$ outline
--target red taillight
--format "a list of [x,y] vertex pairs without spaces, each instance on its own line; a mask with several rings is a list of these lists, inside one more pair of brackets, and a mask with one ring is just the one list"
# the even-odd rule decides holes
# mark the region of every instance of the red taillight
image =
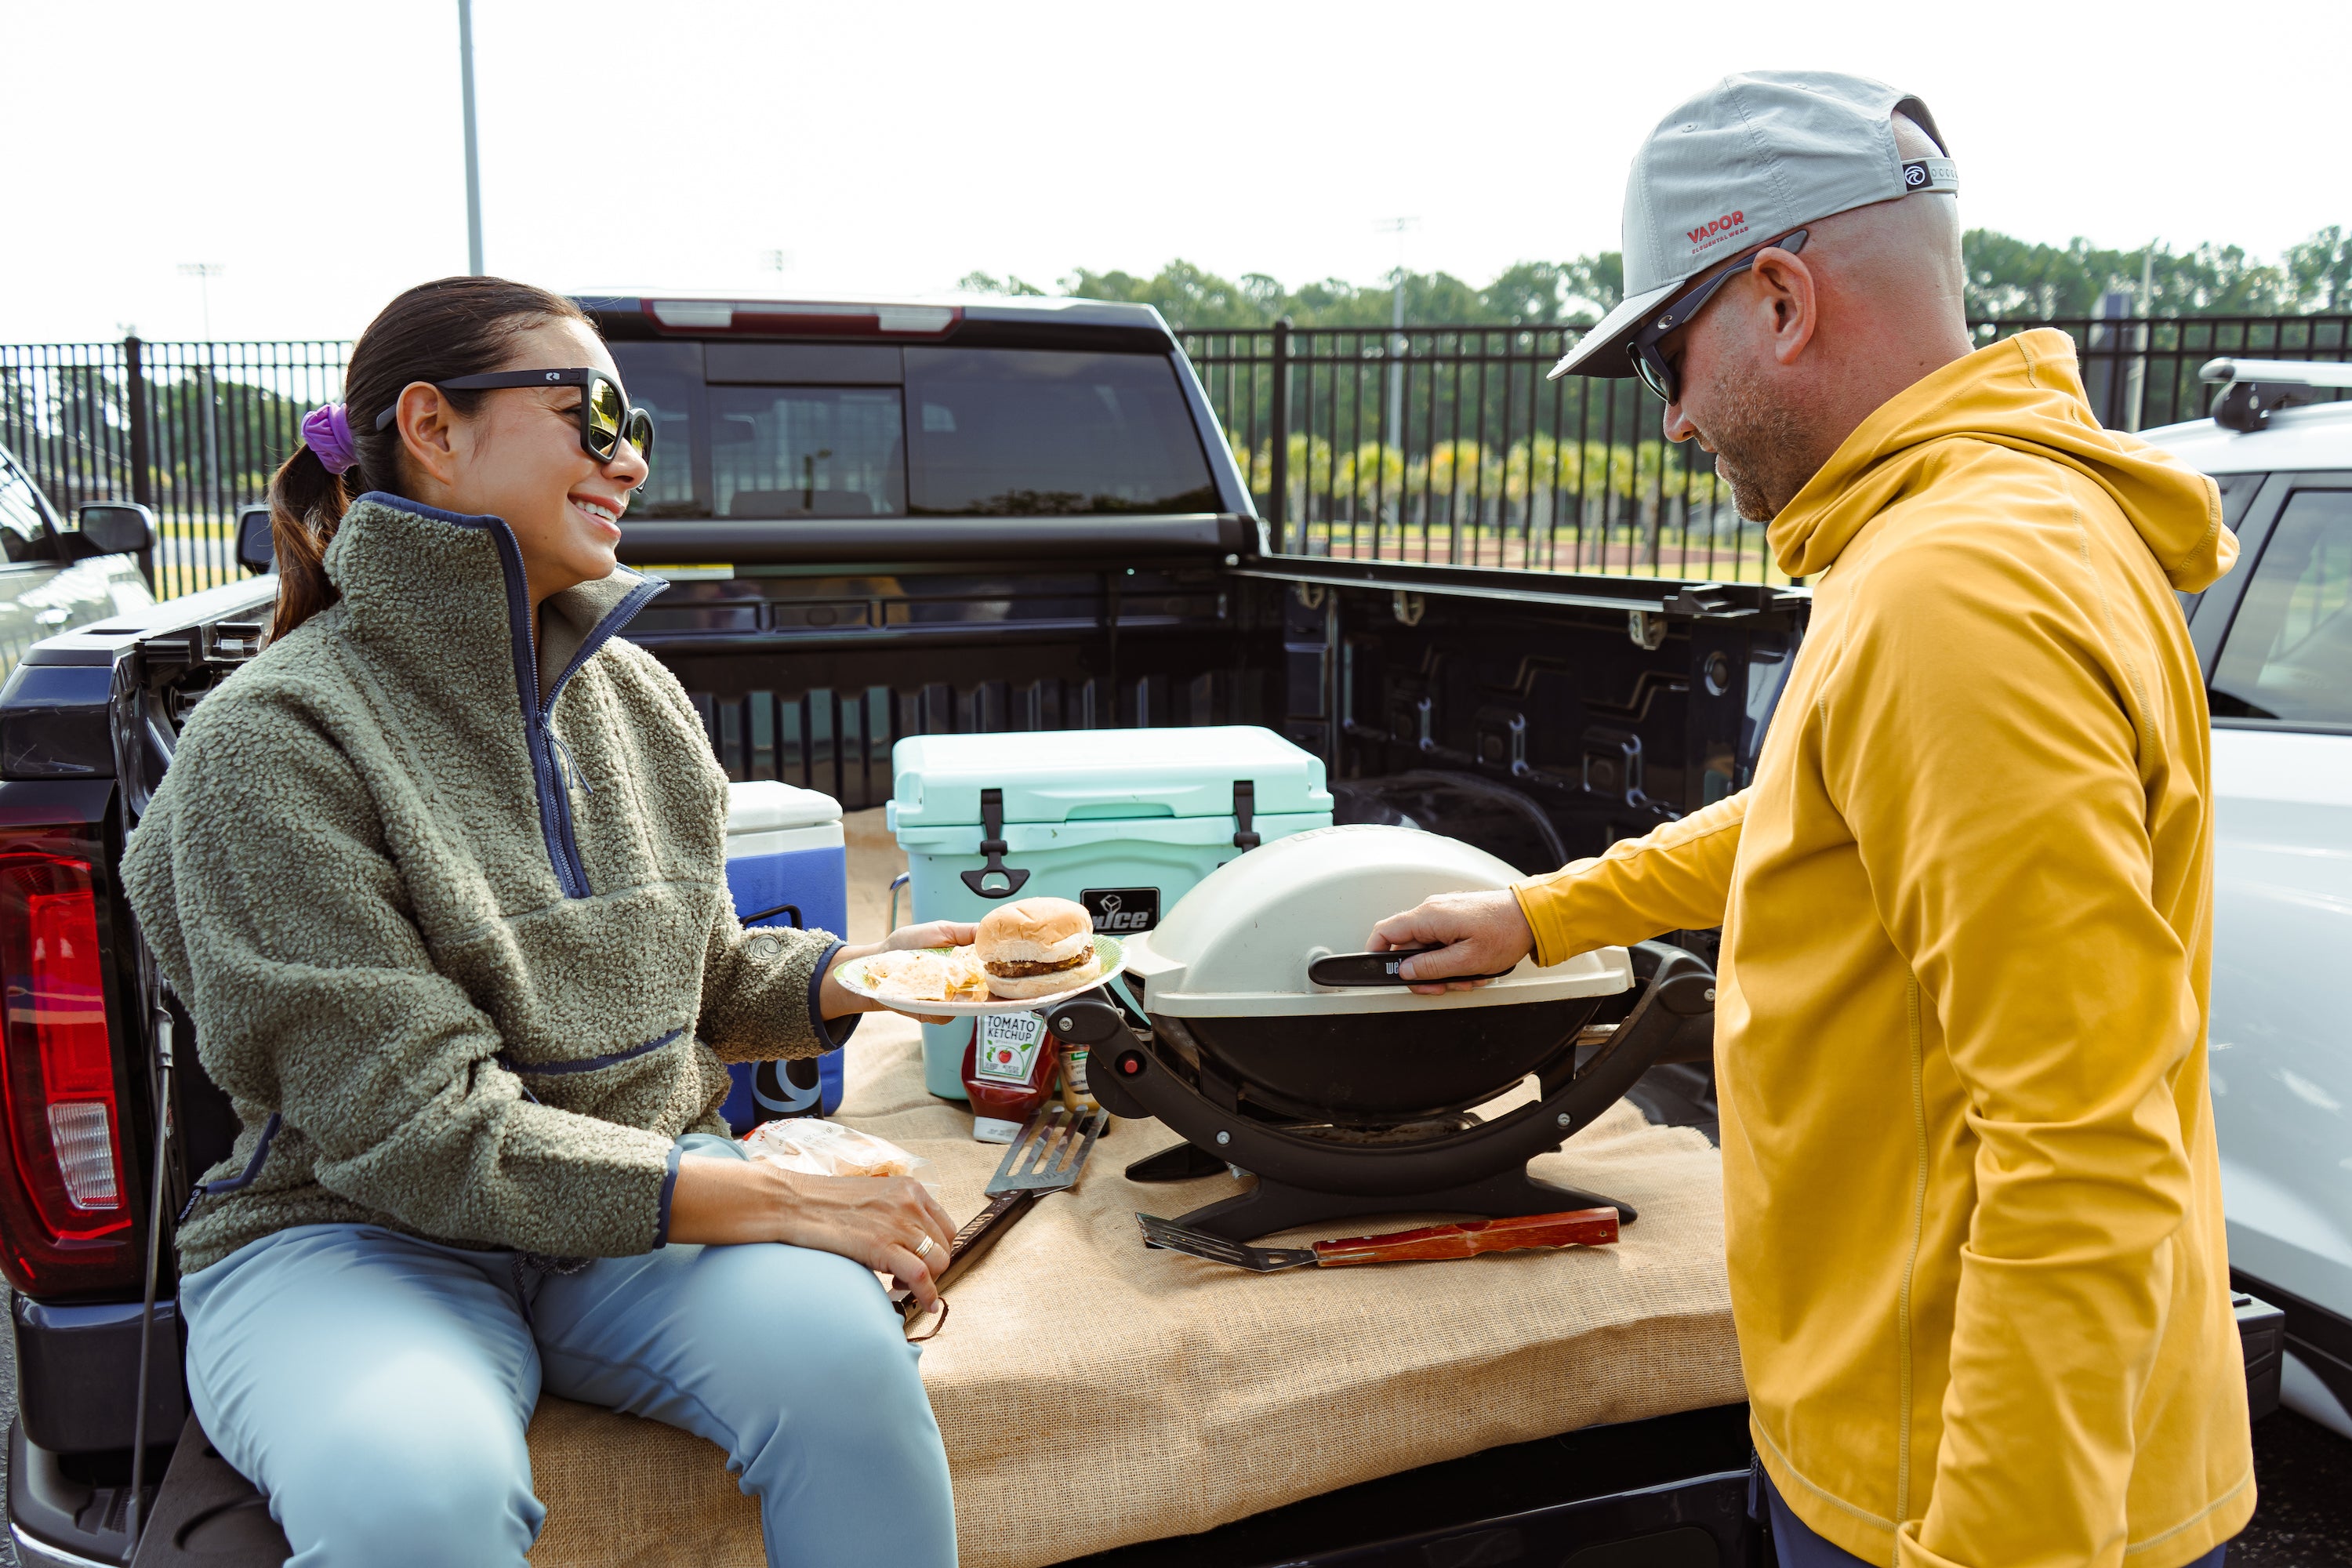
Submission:
[[0,856],[0,984],[5,984],[5,1062],[0,1062],[0,1095],[5,1095],[11,1183],[0,1182],[0,1218],[6,1226],[11,1275],[23,1271],[20,1285],[45,1285],[54,1271],[75,1274],[92,1263],[112,1264],[121,1246],[100,1240],[132,1226],[109,1030],[92,868],[88,860],[20,851]]

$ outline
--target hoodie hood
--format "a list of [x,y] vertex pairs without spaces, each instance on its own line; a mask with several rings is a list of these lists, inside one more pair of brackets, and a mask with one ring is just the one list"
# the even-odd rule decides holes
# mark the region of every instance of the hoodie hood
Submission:
[[2068,465],[2106,489],[2178,591],[2200,592],[2224,574],[2237,555],[2237,541],[2222,527],[2218,487],[2171,455],[2128,434],[2102,428],[2088,405],[2071,338],[2046,327],[1996,342],[1944,366],[1882,405],[1857,428],[1770,524],[1768,534],[1781,568],[1792,576],[1814,576],[1827,570],[1860,531],[1913,485],[1933,444],[1955,439],[1992,443]]

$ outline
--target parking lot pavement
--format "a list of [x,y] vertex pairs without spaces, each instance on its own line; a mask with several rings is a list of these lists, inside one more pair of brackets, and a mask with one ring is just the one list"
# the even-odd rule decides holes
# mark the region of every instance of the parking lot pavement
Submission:
[[[2280,1411],[2255,1427],[2255,1457],[2260,1500],[2255,1518],[2229,1552],[2229,1568],[2340,1568],[2352,1563],[2352,1443],[2290,1412]],[[0,1335],[0,1427],[14,1418],[15,1408],[14,1332]],[[0,1568],[19,1568],[12,1544],[0,1536]],[[0,1284],[0,1313],[11,1310],[14,1300],[5,1284]],[[0,1443],[0,1488],[5,1488],[6,1447]]]
[[2229,1568],[2331,1568],[2352,1563],[2352,1442],[2290,1411],[2282,1410],[2256,1425],[2254,1437],[2258,1500],[2255,1516],[2228,1553]]

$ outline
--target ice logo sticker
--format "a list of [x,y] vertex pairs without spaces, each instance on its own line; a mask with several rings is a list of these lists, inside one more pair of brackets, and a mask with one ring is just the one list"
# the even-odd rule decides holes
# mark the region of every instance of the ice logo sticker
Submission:
[[1160,890],[1157,887],[1082,890],[1080,900],[1091,917],[1094,931],[1102,934],[1129,934],[1149,931],[1156,927],[1160,910]]

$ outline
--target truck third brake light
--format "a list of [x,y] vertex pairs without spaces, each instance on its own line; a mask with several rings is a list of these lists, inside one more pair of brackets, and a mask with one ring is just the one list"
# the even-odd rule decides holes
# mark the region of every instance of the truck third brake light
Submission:
[[650,300],[642,306],[666,331],[680,332],[739,331],[754,335],[889,335],[940,336],[950,331],[961,317],[959,307],[906,304],[879,304],[815,301],[701,300]]

